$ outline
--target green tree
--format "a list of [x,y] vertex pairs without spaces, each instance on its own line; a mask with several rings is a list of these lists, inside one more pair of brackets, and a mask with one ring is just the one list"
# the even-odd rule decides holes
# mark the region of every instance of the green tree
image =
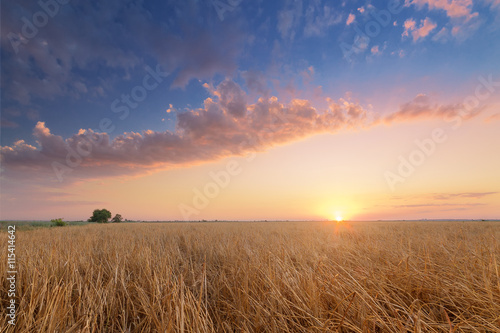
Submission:
[[112,215],[110,211],[106,209],[96,209],[93,211],[93,215],[88,219],[88,222],[107,223],[109,219],[110,219]]
[[117,214],[113,217],[112,222],[114,223],[118,223],[123,221],[123,219],[121,215],[119,214]]
[[53,219],[51,220],[52,226],[66,226],[67,224],[68,223],[64,222],[62,218],[56,218],[58,219]]

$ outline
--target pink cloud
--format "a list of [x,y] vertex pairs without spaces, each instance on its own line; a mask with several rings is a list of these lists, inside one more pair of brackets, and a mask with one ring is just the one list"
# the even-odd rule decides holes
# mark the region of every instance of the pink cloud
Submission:
[[499,121],[500,119],[500,113],[495,113],[497,114],[494,114],[488,117],[484,120],[487,123],[493,122],[495,121]]
[[375,47],[374,45],[371,49],[371,53],[375,55],[380,53],[379,47],[377,44]]
[[316,133],[327,132],[334,132],[340,129],[361,126],[368,122],[366,112],[360,105],[342,100],[338,102],[330,101],[329,108],[320,112],[307,100],[292,99],[288,104],[281,103],[276,97],[260,98],[256,103],[248,105],[246,101],[246,95],[239,85],[230,80],[225,80],[214,90],[213,96],[206,99],[202,108],[192,110],[177,115],[177,127],[175,132],[158,132],[147,130],[140,133],[132,132],[122,134],[112,140],[107,133],[97,133],[89,129],[80,131],[67,139],[52,133],[44,122],[38,122],[33,131],[38,147],[31,146],[22,141],[0,148],[2,164],[5,177],[22,179],[27,175],[55,180],[54,161],[70,168],[65,176],[80,178],[102,177],[143,173],[153,169],[195,164],[266,149],[278,144],[294,141]]
[[355,19],[355,15],[351,13],[348,16],[346,23],[346,25],[349,25],[353,23]]
[[426,18],[420,22],[420,26],[417,27],[415,20],[411,19],[406,20],[403,25],[405,30],[402,35],[404,37],[408,37],[410,32],[413,38],[414,43],[415,42],[428,36],[431,32],[433,30],[437,27],[437,24],[430,19]]
[[421,38],[424,38],[429,35],[432,30],[434,30],[437,26],[438,25],[428,18],[425,18],[421,23],[421,27],[412,32],[413,40],[416,41]]
[[406,0],[406,5],[416,4],[420,8],[427,5],[430,10],[444,10],[449,18],[464,18],[468,20],[478,15],[477,13],[472,13],[473,0]]
[[[473,11],[473,0],[406,0],[405,5],[409,6],[413,4],[420,10],[426,8],[431,11],[432,10],[444,11],[449,18],[449,26],[450,24],[449,30],[451,36],[459,40],[464,40],[472,36],[482,23],[482,21],[478,19],[479,13]],[[492,8],[496,8],[498,0],[484,0]],[[442,29],[442,34],[436,38],[443,42],[448,39],[444,35],[445,31]]]
[[9,119],[1,118],[0,121],[0,127],[5,128],[15,128],[19,127],[19,124],[13,121],[7,120]]
[[408,19],[403,23],[404,31],[402,35],[403,37],[407,37],[409,36],[409,32],[415,29],[416,25],[416,23],[414,19],[410,18],[411,19]]
[[382,123],[388,124],[397,122],[421,120],[427,118],[444,118],[457,115],[461,105],[434,105],[426,95],[419,95],[411,101],[402,105],[399,110],[385,117],[380,117],[372,111],[368,111],[359,104],[346,99],[335,100],[327,98],[327,107],[319,111],[309,100],[291,99],[287,104],[274,97],[260,97],[254,104],[248,104],[245,91],[236,83],[226,79],[211,91],[212,96],[205,100],[203,107],[177,114],[176,132],[157,132],[150,130],[124,133],[112,139],[106,134],[83,129],[66,139],[51,132],[44,122],[38,122],[33,131],[37,147],[20,140],[9,146],[0,147],[0,159],[2,163],[2,179],[13,182],[28,182],[37,181],[57,184],[56,162],[59,173],[63,172],[63,178],[71,181],[108,177],[141,175],[150,173],[156,170],[196,164],[265,150],[276,145],[293,142],[318,133],[333,133],[347,129],[367,128]]
[[487,196],[498,194],[498,192],[462,192],[460,193],[448,193],[434,194],[430,197],[435,200],[448,200],[458,198],[466,198],[479,199],[484,197]]
[[[439,119],[451,119],[460,116],[465,107],[461,104],[457,104],[439,105],[431,103],[431,99],[425,94],[419,94],[414,99],[409,102],[405,103],[400,106],[399,110],[380,119],[387,124],[398,122],[413,121],[436,118]],[[474,110],[465,118],[469,119],[479,114],[483,110]]]

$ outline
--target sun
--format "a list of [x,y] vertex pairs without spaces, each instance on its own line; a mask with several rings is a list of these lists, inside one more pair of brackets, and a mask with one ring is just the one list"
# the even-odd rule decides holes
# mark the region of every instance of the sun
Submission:
[[335,214],[335,219],[337,222],[338,223],[342,222],[343,220],[343,218],[341,212],[337,211]]

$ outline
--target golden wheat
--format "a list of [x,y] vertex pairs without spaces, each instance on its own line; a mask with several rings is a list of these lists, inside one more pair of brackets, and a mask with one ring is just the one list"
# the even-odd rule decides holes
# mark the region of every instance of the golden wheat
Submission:
[[[269,223],[156,223],[95,225],[18,231],[16,245],[17,265],[17,315],[15,329],[6,323],[7,282],[3,273],[0,295],[2,307],[1,328],[8,332],[306,332],[500,332],[500,248],[497,241],[500,235],[500,224],[492,222],[413,222],[385,223],[276,222]],[[0,254],[0,271],[7,272],[7,250],[5,245]],[[4,231],[0,237],[6,245],[7,235]]]

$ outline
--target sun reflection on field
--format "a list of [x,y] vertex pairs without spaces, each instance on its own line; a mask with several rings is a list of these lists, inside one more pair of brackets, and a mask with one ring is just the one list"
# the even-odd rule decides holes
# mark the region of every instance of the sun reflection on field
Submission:
[[354,231],[349,221],[344,220],[341,216],[339,216],[335,219],[334,230],[334,234],[337,234],[345,232],[352,232]]

